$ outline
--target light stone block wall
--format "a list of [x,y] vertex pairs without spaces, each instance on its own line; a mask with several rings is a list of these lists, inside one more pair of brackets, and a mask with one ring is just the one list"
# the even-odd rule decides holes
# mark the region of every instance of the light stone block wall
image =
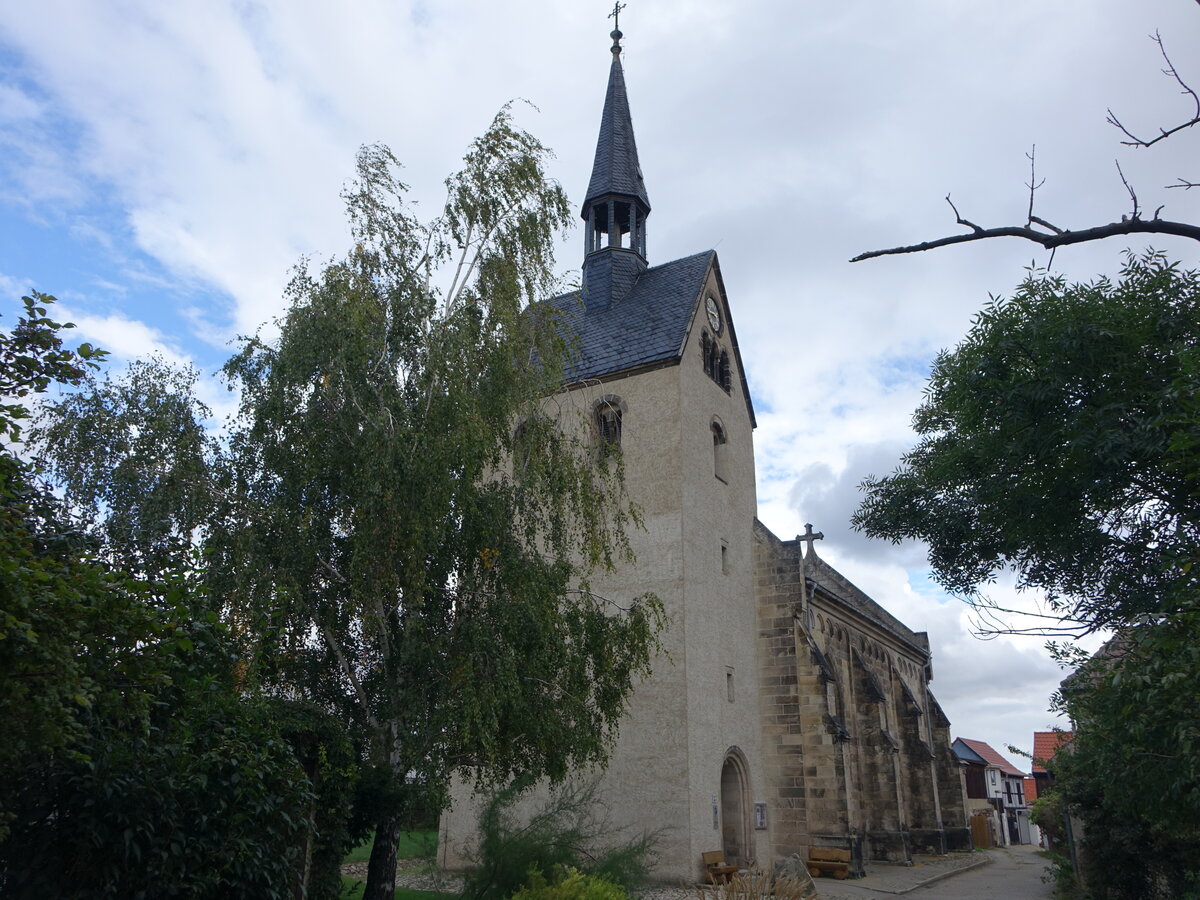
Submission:
[[[638,562],[592,578],[593,590],[621,604],[650,590],[662,600],[669,622],[652,676],[635,690],[608,767],[599,777],[599,797],[611,825],[658,834],[658,881],[699,880],[701,852],[723,849],[722,827],[739,820],[746,843],[742,856],[769,870],[776,859],[818,845],[865,835],[867,856],[906,858],[909,826],[929,832],[921,841],[941,840],[940,794],[946,795],[953,822],[966,823],[958,773],[947,764],[949,736],[928,693],[926,656],[847,603],[818,593],[803,606],[805,565],[840,598],[862,593],[819,559],[804,562],[798,541],[782,542],[757,522],[752,420],[733,346],[728,308],[715,268],[698,297],[680,363],[578,387],[547,400],[564,421],[585,429],[598,400],[616,396],[623,402],[622,447],[628,497],[641,509],[645,528],[629,535]],[[443,816],[440,861],[445,868],[461,868],[479,810],[468,784],[457,783],[452,808]],[[717,340],[730,354],[732,389],[728,394],[705,373],[701,354],[705,296],[717,297],[725,325]],[[722,795],[722,767],[734,753],[745,779],[741,809],[726,808]],[[722,478],[715,475],[712,421],[719,421],[726,435]],[[753,829],[754,803],[767,803],[767,829]],[[854,739],[839,741],[829,715],[838,716]],[[813,647],[824,654],[826,669],[819,665]],[[902,684],[918,703],[908,705]],[[883,695],[877,699],[867,669]],[[729,672],[733,673],[733,700],[729,700]],[[526,802],[530,809],[546,791]],[[925,743],[936,749],[931,761]]]
[[[682,417],[680,434],[685,598],[689,616],[686,632],[689,786],[690,872],[698,874],[700,853],[721,848],[726,816],[739,818],[747,843],[742,860],[770,866],[770,813],[765,830],[755,831],[751,819],[753,804],[769,802],[762,758],[760,711],[758,697],[757,613],[753,585],[754,554],[753,531],[757,507],[751,418],[734,347],[728,307],[715,272],[711,271],[697,302],[696,313],[679,369]],[[706,324],[703,299],[710,295],[718,300],[723,326],[716,342],[730,353],[731,390],[728,394],[704,372],[700,339]],[[737,753],[746,767],[742,810],[726,809],[721,801],[721,769],[729,752]],[[726,434],[723,478],[716,477],[712,425],[717,419]],[[712,796],[718,796],[719,828],[713,829]],[[726,676],[733,670],[734,701],[728,699]]]
[[[593,577],[592,590],[621,603],[650,590],[662,600],[669,622],[652,677],[636,689],[607,769],[601,774],[599,796],[613,825],[658,833],[656,880],[698,880],[701,852],[722,848],[721,825],[713,827],[712,796],[721,797],[721,770],[728,751],[736,747],[748,772],[743,811],[750,856],[769,865],[769,838],[752,827],[752,803],[768,801],[761,757],[752,538],[756,502],[751,421],[739,370],[732,373],[733,390],[728,394],[705,374],[699,354],[703,298],[710,292],[721,299],[723,321],[730,321],[716,276],[712,274],[697,300],[696,314],[681,363],[582,387],[552,398],[564,421],[589,415],[598,399],[615,395],[623,402],[622,447],[628,497],[640,508],[646,528],[629,532],[637,564]],[[474,837],[478,806],[467,783],[454,785],[452,808],[442,817],[439,861],[444,868],[462,868]],[[727,433],[725,480],[715,477],[711,423],[717,416]],[[729,702],[726,672],[734,672],[734,700]],[[737,367],[726,326],[722,342]]]
[[[649,591],[662,600],[670,623],[662,637],[664,652],[654,662],[654,675],[637,688],[620,728],[609,766],[602,772],[579,772],[581,779],[600,778],[599,797],[612,824],[633,833],[658,830],[686,819],[686,731],[686,655],[683,635],[688,620],[682,592],[681,487],[675,474],[679,468],[679,395],[677,369],[663,368],[629,378],[587,386],[552,398],[564,422],[579,421],[579,412],[587,416],[600,398],[615,395],[624,402],[623,441],[627,494],[640,508],[645,529],[630,529],[629,537],[638,565],[595,575],[590,582],[593,591],[622,605]],[[439,861],[443,868],[458,869],[468,864],[468,848],[474,843],[479,806],[470,784],[460,780],[453,786],[451,808],[442,816]],[[689,850],[685,835],[677,828],[663,831],[657,848],[665,859],[674,859]],[[546,798],[545,788],[526,801],[528,809]]]

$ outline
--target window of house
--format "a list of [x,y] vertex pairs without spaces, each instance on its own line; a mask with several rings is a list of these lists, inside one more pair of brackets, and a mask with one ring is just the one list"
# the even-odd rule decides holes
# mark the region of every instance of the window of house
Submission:
[[723,481],[727,481],[727,443],[725,430],[719,421],[714,420],[711,425],[714,454],[714,475]]
[[603,460],[620,450],[622,439],[623,404],[619,397],[609,396],[597,401],[593,413],[593,424],[596,436],[597,455]]

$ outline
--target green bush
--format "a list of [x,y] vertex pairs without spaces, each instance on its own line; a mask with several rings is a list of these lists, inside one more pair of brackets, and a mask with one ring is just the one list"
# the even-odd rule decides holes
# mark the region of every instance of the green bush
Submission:
[[243,698],[208,677],[202,650],[205,628],[194,628],[177,662],[163,664],[173,680],[148,696],[152,706],[145,718],[103,714],[99,703],[79,713],[83,730],[66,751],[25,755],[5,772],[3,807],[13,826],[0,843],[0,895],[19,897],[95,897],[292,898],[307,876],[307,898],[321,900],[339,896],[338,864],[349,842],[345,830],[357,761],[338,724],[311,707],[282,700]]
[[537,870],[530,872],[527,884],[512,895],[512,900],[628,900],[628,892],[604,877],[585,874],[574,868],[559,868],[554,873],[553,881],[549,881]]
[[144,736],[107,723],[96,727],[90,739],[75,745],[89,758],[51,757],[6,775],[18,781],[14,826],[0,849],[0,886],[5,895],[37,897],[151,897],[155,896],[287,898],[303,862],[300,851],[308,832],[306,814],[312,801],[308,782],[290,749],[254,711],[219,702],[198,709],[176,710],[171,722],[154,723]]
[[514,814],[513,808],[520,796],[531,786],[529,780],[519,780],[489,796],[483,807],[479,822],[479,843],[473,854],[474,869],[466,879],[462,896],[468,900],[506,900],[529,882],[531,877],[572,870],[605,880],[624,893],[644,882],[649,872],[656,835],[646,833],[624,841],[608,823],[598,817],[595,785],[566,785],[553,792],[547,802],[525,821]]

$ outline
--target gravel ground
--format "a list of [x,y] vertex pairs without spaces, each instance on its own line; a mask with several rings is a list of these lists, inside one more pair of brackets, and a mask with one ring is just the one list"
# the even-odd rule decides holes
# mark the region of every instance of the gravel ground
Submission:
[[[463,879],[459,876],[442,872],[436,869],[428,859],[397,860],[397,871],[396,886],[408,889],[449,893],[460,893],[463,886]],[[659,886],[649,887],[638,893],[641,900],[704,900],[708,895],[701,886]],[[343,864],[341,871],[342,875],[366,882],[368,863],[364,862]]]
[[[410,889],[448,893],[460,893],[463,886],[462,878],[438,871],[430,860],[417,858],[397,860],[397,871],[396,886]],[[369,862],[363,862],[344,864],[341,868],[342,875],[366,882]]]
[[[887,894],[905,894],[932,880],[974,868],[988,861],[986,853],[953,853],[943,857],[916,857],[912,867],[868,862],[866,878],[842,881],[823,878],[814,879],[820,897],[839,900],[845,897],[861,897],[871,891]],[[463,885],[462,877],[439,871],[429,859],[397,860],[397,886],[417,890],[456,893],[461,892]],[[700,885],[658,885],[646,887],[637,894],[642,900],[715,900],[713,892]],[[342,865],[342,874],[365,882],[368,864],[363,862]]]

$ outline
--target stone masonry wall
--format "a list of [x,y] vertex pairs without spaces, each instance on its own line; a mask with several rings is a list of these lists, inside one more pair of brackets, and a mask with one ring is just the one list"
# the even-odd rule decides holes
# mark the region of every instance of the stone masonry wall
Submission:
[[758,606],[759,698],[763,740],[763,759],[772,820],[771,855],[778,859],[807,848],[809,840],[804,771],[804,750],[799,711],[802,696],[810,694],[808,684],[802,694],[798,680],[796,663],[795,616],[800,587],[799,556],[785,553],[781,542],[759,523],[755,523],[755,592]]

